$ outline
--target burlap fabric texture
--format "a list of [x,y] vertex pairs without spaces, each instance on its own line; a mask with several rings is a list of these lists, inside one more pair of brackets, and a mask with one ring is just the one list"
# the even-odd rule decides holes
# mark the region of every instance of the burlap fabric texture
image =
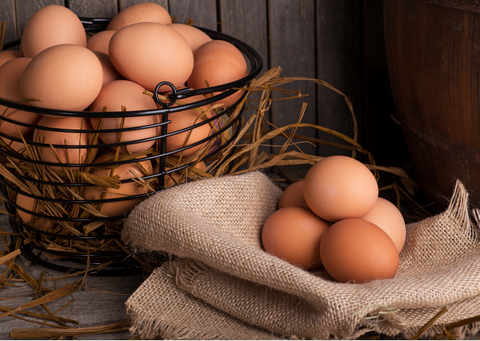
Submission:
[[[413,335],[444,307],[448,309],[423,336],[431,336],[442,332],[446,324],[480,314],[480,244],[476,226],[469,217],[468,193],[460,182],[456,183],[454,194],[447,210],[439,215],[408,225],[406,244],[400,255],[400,266],[395,278],[360,284],[335,282],[324,270],[308,272],[270,255],[262,249],[260,235],[264,221],[276,210],[281,191],[267,176],[260,172],[250,172],[242,175],[228,176],[196,181],[168,189],[151,197],[137,206],[127,219],[122,237],[126,244],[140,252],[167,252],[175,257],[155,270],[126,302],[127,309],[132,319],[132,331],[145,338],[236,339],[263,339],[296,338],[319,339],[339,338],[354,339],[369,331],[405,338]],[[450,331],[458,338],[464,338],[478,330],[478,323]]]

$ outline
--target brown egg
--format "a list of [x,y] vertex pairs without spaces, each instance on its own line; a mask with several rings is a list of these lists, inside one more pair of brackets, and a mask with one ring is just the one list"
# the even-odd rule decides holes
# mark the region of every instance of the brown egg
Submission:
[[[16,210],[20,221],[33,227],[42,231],[46,231],[48,229],[53,225],[53,221],[48,219],[34,216],[20,209]],[[36,201],[35,199],[25,195],[18,193],[16,197],[16,204],[22,208],[31,212],[35,212],[39,214],[48,215],[41,208],[42,203]]]
[[207,34],[194,26],[180,23],[173,23],[167,26],[172,28],[182,35],[190,46],[193,53],[203,44],[212,40]]
[[309,208],[304,198],[303,193],[303,186],[304,180],[299,180],[288,186],[283,192],[279,200],[279,208],[290,206],[299,206]]
[[399,209],[391,202],[383,198],[379,197],[374,207],[368,214],[363,217],[363,219],[371,222],[383,229],[391,238],[396,245],[398,253],[400,253],[404,245],[406,237],[406,230],[405,221]]
[[[169,152],[194,144],[208,137],[212,131],[212,127],[208,122],[202,125],[184,132],[175,134],[167,137],[166,142],[166,151]],[[170,134],[190,127],[205,121],[205,119],[201,118],[198,113],[190,111],[181,111],[179,112],[171,113],[168,117],[171,122],[168,124],[167,131]],[[177,156],[187,157],[192,155],[200,149],[206,143],[202,143],[195,146],[190,147],[187,149],[173,153],[172,155]]]
[[[213,40],[203,44],[196,50],[194,57],[195,62],[193,70],[187,81],[188,86],[197,89],[206,88],[208,83],[209,87],[220,85],[235,81],[248,75],[247,65],[242,53],[232,44],[221,40]],[[243,91],[238,91],[234,94],[226,98],[219,101],[225,107],[230,106],[242,96]],[[212,95],[206,95],[207,97]]]
[[101,63],[103,71],[103,86],[115,80],[120,80],[124,79],[118,72],[113,65],[110,59],[109,55],[102,52],[97,51],[93,51],[93,52],[97,57]]
[[100,62],[96,55],[85,47],[71,44],[51,46],[35,56],[26,68],[20,81],[20,92],[23,98],[38,100],[27,103],[39,107],[63,110],[81,111],[87,108],[95,99],[101,90],[103,82],[103,70]]
[[122,10],[112,18],[106,28],[108,30],[118,30],[126,26],[137,23],[144,22],[153,22],[162,24],[167,25],[173,23],[170,15],[166,9],[160,5],[153,3],[144,2],[132,5]]
[[336,155],[322,159],[310,168],[307,173],[304,180],[304,188],[303,192],[305,200],[311,210],[316,214],[326,220],[333,222],[343,219],[350,218],[360,218],[366,215],[374,206],[378,197],[378,185],[372,172],[363,164],[357,160],[348,156]]
[[28,153],[24,144],[23,143],[12,140],[11,140],[4,138],[0,138],[3,142],[13,150],[18,153],[23,155],[27,157]]
[[[20,94],[20,82],[23,72],[31,60],[31,58],[22,57],[18,57],[7,62],[0,66],[0,97],[13,102],[18,102],[22,100],[22,96]],[[10,108],[0,105],[0,116],[25,124],[34,125],[40,120],[41,115],[34,113]],[[19,131],[24,137],[33,131],[33,127],[27,127],[19,124],[17,125],[0,119],[0,132],[14,136],[19,137]]]
[[22,52],[14,50],[5,50],[0,52],[0,66],[9,61],[16,58],[23,57],[23,56]]
[[320,268],[322,264],[319,250],[322,237],[329,227],[330,223],[320,218],[314,214],[308,209],[303,207],[292,206],[290,207],[285,207],[276,211],[268,218],[264,224],[261,237],[263,246],[265,251],[292,264],[307,270],[312,270]]
[[[121,112],[124,105],[126,111],[149,110],[157,110],[156,104],[152,97],[144,94],[145,89],[137,83],[127,80],[115,80],[106,85],[102,89],[99,95],[89,108],[90,111],[101,112],[103,107],[106,106],[106,113],[101,128],[103,130],[121,128],[123,118],[119,117],[109,117],[108,112]],[[152,127],[137,130],[125,131],[121,133],[121,142],[131,141],[158,136],[158,127]],[[139,127],[159,123],[159,115],[141,115],[143,116],[125,117],[123,128]],[[135,154],[144,152],[154,145],[155,140],[137,143],[132,143],[125,147],[128,151],[122,148],[121,153],[126,154],[131,153]],[[99,137],[103,142],[108,144],[120,142],[120,133],[116,132],[109,133],[105,132],[100,132]],[[97,127],[99,123],[100,118],[91,118],[90,121],[93,127]],[[116,146],[111,148],[117,149]]]
[[323,264],[328,273],[336,280],[340,282],[348,282],[361,283],[379,279],[389,279],[394,277],[398,269],[399,263],[399,258],[396,246],[386,232],[374,224],[365,220],[357,218],[352,218],[339,221],[330,226],[323,236],[320,245],[320,253]]
[[[133,182],[121,183],[119,188],[94,187],[87,189],[84,193],[84,200],[90,200],[125,198],[137,195],[145,194],[148,190],[134,181]],[[123,180],[137,178],[132,171],[140,177],[152,174],[152,165],[150,160],[138,162],[147,174],[144,174],[142,170],[135,162],[122,164],[116,166],[92,167],[91,173],[100,176],[108,177],[113,176],[118,176],[119,180]],[[124,216],[136,205],[143,199],[141,198],[137,198],[118,201],[102,203],[99,210],[100,213],[110,217],[117,216]],[[98,163],[114,162],[115,153],[113,151],[102,155],[93,162]],[[144,155],[139,158],[146,157]],[[119,160],[124,160],[120,158]]]
[[52,46],[62,44],[75,44],[86,48],[86,36],[84,28],[81,21],[74,12],[66,7],[58,5],[48,5],[38,10],[28,19],[23,32],[21,40],[21,46],[24,56],[32,58],[42,51]]
[[96,51],[104,53],[108,55],[109,53],[108,49],[110,40],[113,35],[116,31],[112,30],[105,30],[97,33],[92,36],[87,40],[87,44],[86,46],[89,50],[94,51]]
[[[37,124],[38,128],[34,130],[33,138],[35,142],[41,142],[46,144],[59,145],[68,145],[72,146],[87,145],[91,143],[92,133],[70,132],[61,132],[42,130],[41,127],[76,130],[92,130],[89,120],[85,118],[75,117],[60,117],[43,116]],[[82,164],[87,160],[88,149],[92,150],[93,156],[97,153],[97,148],[65,148],[59,147],[55,148],[55,152],[49,147],[37,147],[37,151],[40,159],[47,162],[58,163],[57,154],[61,163]],[[67,169],[73,171],[80,169],[75,166],[69,167],[55,166],[51,166],[51,170],[60,171]]]
[[[127,79],[134,81],[150,91],[154,91],[157,84],[163,81],[168,81],[178,88],[184,84],[192,72],[194,60],[192,51],[185,39],[176,31],[166,25],[150,22],[145,22],[127,26],[119,30],[112,36],[109,46],[109,54],[115,68]],[[165,85],[159,88],[159,92],[170,91],[170,86]]]

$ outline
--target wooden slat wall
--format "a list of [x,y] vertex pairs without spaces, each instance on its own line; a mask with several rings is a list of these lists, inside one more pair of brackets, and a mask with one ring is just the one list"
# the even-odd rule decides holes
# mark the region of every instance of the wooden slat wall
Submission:
[[[368,150],[372,149],[380,164],[383,160],[398,162],[391,155],[402,155],[404,148],[400,127],[393,122],[394,108],[391,97],[384,52],[382,17],[383,0],[184,0],[149,0],[164,6],[179,23],[191,19],[198,25],[237,37],[256,49],[264,59],[264,71],[274,66],[283,67],[282,76],[317,78],[326,81],[347,95],[352,101],[359,128],[359,142]],[[315,85],[311,82],[299,81],[284,86],[288,89],[297,90],[309,95],[305,98],[280,102],[274,105],[267,119],[277,126],[293,123],[297,120],[303,101],[309,103],[302,122],[317,124],[353,137],[353,122],[343,97],[324,87]],[[67,6],[80,16],[93,17],[111,17],[119,11],[142,0],[61,0],[2,0],[0,4],[0,21],[8,21],[6,42],[20,37],[27,20],[39,8],[53,3]],[[303,147],[306,152],[320,155],[349,154],[341,149],[319,145],[318,149],[307,145]],[[337,142],[341,142],[338,138],[309,128],[297,131],[300,134]]]

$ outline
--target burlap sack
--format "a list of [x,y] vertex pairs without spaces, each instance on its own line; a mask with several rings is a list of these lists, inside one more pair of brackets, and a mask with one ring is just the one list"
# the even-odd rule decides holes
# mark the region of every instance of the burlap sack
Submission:
[[[407,226],[406,244],[400,256],[400,267],[394,279],[374,281],[362,284],[337,283],[323,270],[308,272],[268,254],[261,248],[260,235],[264,221],[275,211],[281,191],[260,171],[246,174],[201,180],[171,188],[153,196],[136,207],[127,219],[122,238],[130,247],[143,252],[164,251],[177,257],[155,270],[128,300],[125,305],[132,318],[132,332],[137,332],[144,338],[234,339],[307,338],[319,339],[338,338],[354,339],[369,331],[375,331],[391,336],[410,337],[444,307],[448,309],[424,335],[429,336],[442,332],[444,325],[480,314],[480,244],[476,227],[469,218],[468,195],[462,184],[457,182],[454,194],[447,210],[441,214]],[[454,335],[462,339],[479,330],[478,323],[453,330]]]

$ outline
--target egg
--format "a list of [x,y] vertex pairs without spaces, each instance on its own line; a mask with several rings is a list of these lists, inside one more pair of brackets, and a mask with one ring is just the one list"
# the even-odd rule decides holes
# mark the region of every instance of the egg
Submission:
[[[115,80],[104,86],[98,96],[89,108],[89,111],[101,112],[103,107],[106,106],[106,111],[101,128],[103,130],[121,128],[123,117],[109,117],[107,112],[120,112],[123,105],[127,111],[150,110],[157,110],[156,104],[152,97],[144,94],[145,89],[137,83],[127,80]],[[100,132],[99,137],[105,144],[116,143],[120,141],[125,142],[154,137],[158,135],[158,127],[150,127],[137,130],[125,131],[120,134],[119,132]],[[124,118],[123,128],[127,128],[144,126],[159,123],[160,119],[158,115],[143,115]],[[124,154],[132,153],[135,154],[144,152],[154,145],[155,140],[144,142],[129,144],[120,150]],[[90,118],[91,125],[96,128],[99,124],[100,118]],[[112,147],[114,150],[118,147]]]
[[[184,84],[192,72],[194,60],[192,51],[186,40],[176,31],[166,25],[150,22],[144,22],[127,26],[118,30],[112,37],[109,44],[109,54],[113,64],[122,76],[141,85],[149,91],[154,91],[159,82],[168,81],[178,88]],[[159,92],[170,91],[169,86],[165,85],[159,88]]]
[[87,44],[86,46],[89,50],[94,51],[96,51],[104,53],[108,55],[109,54],[109,50],[108,49],[110,40],[113,35],[116,31],[114,30],[105,30],[97,33],[93,35],[87,40]]
[[274,212],[264,223],[261,234],[262,245],[267,252],[294,265],[298,266],[306,270],[313,270],[322,267],[322,261],[319,250],[321,241],[323,236],[330,226],[330,223],[313,214],[308,208],[292,206],[282,208]]
[[405,221],[399,209],[391,202],[383,198],[379,197],[373,209],[362,218],[363,219],[371,222],[383,229],[391,238],[396,246],[398,253],[400,253],[405,243],[406,235],[406,230]]
[[362,283],[374,280],[383,279],[390,279],[395,276],[399,265],[399,258],[396,246],[386,232],[371,222],[358,218],[349,218],[337,222],[331,225],[323,235],[320,245],[320,255],[325,269],[333,278],[339,282],[345,282]]
[[333,222],[343,219],[350,218],[360,218],[366,215],[375,205],[378,197],[378,185],[372,172],[361,162],[351,157],[340,155],[333,155],[325,158],[319,161],[308,170],[304,179],[303,192],[306,203],[313,212],[324,219]]
[[29,155],[28,154],[26,147],[23,143],[8,139],[4,138],[0,138],[0,140],[1,140],[14,151],[25,156]]
[[299,206],[309,208],[304,198],[303,193],[303,186],[304,180],[299,180],[289,185],[283,192],[280,198],[278,207],[281,208],[289,206]]
[[85,47],[87,40],[84,28],[82,22],[73,11],[63,6],[53,4],[45,6],[38,10],[30,17],[25,25],[21,40],[21,48],[25,57],[33,58],[42,51],[52,46],[63,44],[73,44]]
[[28,103],[28,105],[59,110],[84,111],[95,99],[101,90],[103,82],[103,70],[100,62],[96,55],[85,47],[71,44],[64,44],[49,47],[34,57],[26,67],[20,82],[20,94],[24,98],[37,100]]
[[119,80],[124,79],[118,72],[113,65],[110,59],[109,55],[106,54],[102,52],[96,51],[92,51],[96,55],[100,62],[102,66],[103,74],[103,82],[102,87],[111,82],[115,80]]
[[191,48],[193,53],[203,44],[212,40],[207,34],[194,26],[180,23],[173,23],[167,26],[172,28],[182,35],[185,39]]
[[[70,146],[89,145],[92,140],[92,134],[79,132],[61,132],[44,130],[40,127],[75,130],[92,130],[89,120],[85,118],[75,117],[63,117],[43,116],[37,124],[38,128],[34,130],[33,137],[34,141],[54,145],[66,145]],[[91,150],[90,154],[93,159],[97,152],[97,148],[68,148],[56,147],[54,152],[51,147],[36,147],[40,160],[53,163],[59,163],[82,164],[87,160],[88,151]],[[53,171],[61,171],[67,169],[73,171],[80,170],[78,166],[67,167],[57,166],[50,166]]]
[[[19,102],[23,99],[20,93],[20,80],[25,69],[31,60],[31,58],[22,57],[18,57],[7,62],[0,66],[0,97],[13,102]],[[34,113],[6,107],[7,106],[0,105],[0,116],[22,123],[34,126],[40,120],[41,115]],[[33,131],[33,127],[29,127],[18,124],[18,125],[0,119],[0,132],[13,136],[19,137],[19,132],[23,137]]]
[[[232,44],[228,42],[220,40],[213,40],[203,44],[196,50],[194,57],[194,66],[191,74],[187,81],[188,86],[197,89],[209,87],[221,85],[232,82],[247,76],[248,72],[248,68],[243,54]],[[235,103],[243,95],[243,90],[235,93],[219,101],[223,106],[221,107],[227,107]],[[212,96],[209,94],[207,97]]]
[[[32,216],[31,214],[20,209],[16,209],[19,220],[25,224],[31,224],[31,226],[42,231],[46,231],[48,229],[53,225],[53,221],[48,219],[35,216]],[[43,210],[41,209],[43,204],[35,200],[34,198],[18,193],[16,196],[16,204],[22,208],[28,211],[33,212],[40,214],[46,215],[45,208]]]
[[[149,190],[134,182],[121,183],[118,189],[116,188],[96,187],[88,188],[84,193],[84,200],[112,199],[119,198],[126,198],[127,200],[102,203],[99,210],[101,214],[111,217],[116,216],[123,216],[136,206],[143,198],[127,199],[127,197],[144,194]],[[115,162],[115,152],[112,151],[102,155],[96,159],[92,166],[91,173],[95,175],[104,177],[117,176],[119,180],[126,180],[138,177],[132,173],[132,171],[140,177],[152,174],[152,163],[148,160],[142,161],[137,164],[133,159],[131,163],[125,163],[120,165],[100,167],[95,167],[96,164],[111,162]],[[124,161],[121,158],[117,160]],[[144,155],[139,158],[146,157]],[[146,174],[143,173],[145,170]]]
[[117,13],[108,24],[106,28],[108,30],[118,30],[126,26],[137,23],[144,22],[153,22],[167,25],[172,23],[171,16],[165,8],[155,3],[144,2],[129,6]]
[[5,51],[0,51],[0,66],[7,62],[8,61],[16,58],[23,57],[23,55],[20,51],[12,50],[3,50]]
[[[195,146],[190,146],[192,145],[208,137],[212,133],[212,128],[208,122],[200,126],[190,129],[189,128],[194,125],[199,124],[205,121],[198,113],[190,111],[181,111],[169,114],[168,118],[171,122],[167,125],[167,134],[174,134],[166,137],[166,151],[171,152],[190,145],[187,149],[173,153],[172,155],[176,156],[189,157],[199,150],[206,143],[201,143]],[[176,133],[178,131],[184,130],[182,129],[188,129],[187,131]]]

